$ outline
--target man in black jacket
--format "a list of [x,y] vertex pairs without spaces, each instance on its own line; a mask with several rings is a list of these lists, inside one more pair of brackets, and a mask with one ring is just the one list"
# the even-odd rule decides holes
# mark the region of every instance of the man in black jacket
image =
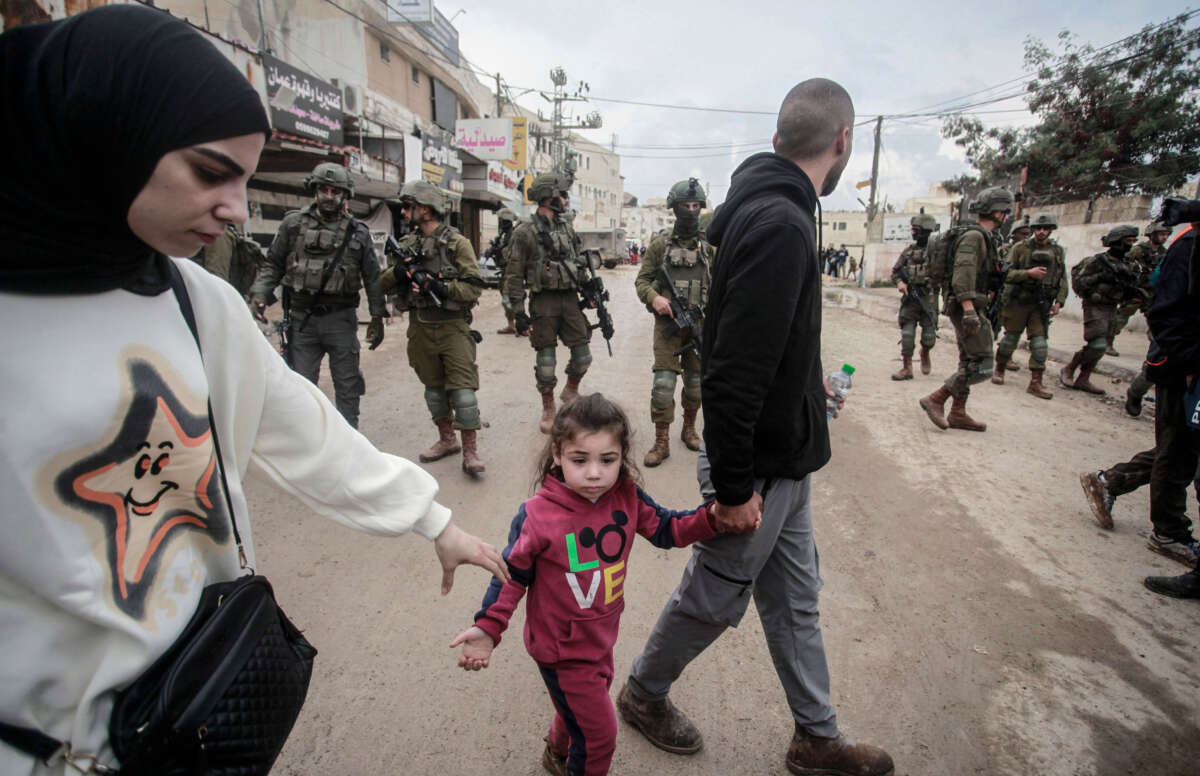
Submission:
[[745,161],[733,175],[731,190],[706,233],[717,247],[702,338],[702,387],[705,447],[701,451],[698,472],[704,497],[715,498],[714,520],[725,533],[695,546],[683,579],[663,611],[616,703],[624,719],[662,749],[681,754],[697,752],[703,744],[699,731],[668,699],[670,687],[690,661],[730,627],[738,625],[753,594],[770,652],[797,727],[785,760],[792,772],[881,776],[894,772],[891,758],[877,747],[852,744],[840,734],[829,696],[829,677],[818,618],[819,575],[809,502],[811,475],[831,457],[825,405],[832,393],[824,383],[820,359],[821,303],[820,268],[814,212],[819,197],[833,192],[850,156],[854,113],[850,97],[840,85],[825,79],[810,79],[792,88],[779,111],[773,153],[758,154]]

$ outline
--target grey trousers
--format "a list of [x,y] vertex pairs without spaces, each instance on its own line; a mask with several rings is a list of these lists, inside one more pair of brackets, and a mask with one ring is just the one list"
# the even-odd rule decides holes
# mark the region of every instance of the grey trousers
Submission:
[[334,387],[336,407],[351,426],[358,428],[360,397],[365,391],[364,379],[359,367],[360,344],[358,338],[357,310],[353,307],[322,315],[309,316],[308,312],[301,310],[294,311],[291,330],[293,369],[316,385],[318,381],[321,362],[325,353],[329,354],[329,369]]
[[[748,535],[721,535],[696,544],[680,583],[665,606],[640,655],[632,663],[630,690],[642,700],[664,699],[686,666],[728,628],[738,626],[753,595],[770,653],[796,723],[816,736],[833,737],[838,734],[836,714],[830,702],[830,680],[819,622],[818,596],[821,585],[810,510],[810,477],[799,480],[778,479],[755,481],[755,489],[764,497],[762,527]],[[702,447],[698,463],[698,477],[705,499],[713,498],[707,455]]]

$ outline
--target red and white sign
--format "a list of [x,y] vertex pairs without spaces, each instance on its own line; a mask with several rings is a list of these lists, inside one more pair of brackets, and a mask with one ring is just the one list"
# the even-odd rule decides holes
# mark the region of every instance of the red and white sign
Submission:
[[511,160],[513,155],[513,118],[490,118],[488,119],[458,119],[455,125],[456,138],[455,143],[458,147],[480,160],[489,160],[504,161]]

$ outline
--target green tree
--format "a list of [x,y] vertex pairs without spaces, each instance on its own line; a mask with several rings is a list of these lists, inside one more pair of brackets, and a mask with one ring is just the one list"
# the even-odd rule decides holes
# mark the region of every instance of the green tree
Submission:
[[1191,11],[1159,25],[1149,25],[1115,44],[1099,49],[1079,44],[1067,30],[1058,35],[1057,52],[1032,36],[1025,41],[1025,65],[1034,74],[1026,88],[1026,103],[1038,122],[1027,128],[987,128],[975,117],[955,116],[945,119],[942,134],[963,148],[968,162],[978,171],[978,177],[965,176],[944,183],[952,190],[1011,181],[1027,166],[1026,196],[1033,202],[1050,202],[1142,193],[1156,195],[1183,185],[1200,167],[1200,28],[1187,29]]

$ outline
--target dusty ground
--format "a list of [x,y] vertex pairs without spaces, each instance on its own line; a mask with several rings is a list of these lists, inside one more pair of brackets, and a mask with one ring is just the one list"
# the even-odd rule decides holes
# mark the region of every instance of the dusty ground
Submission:
[[[894,290],[830,291],[822,347],[828,372],[845,360],[857,367],[849,408],[832,425],[834,460],[815,476],[814,509],[825,582],[822,620],[842,730],[889,749],[901,774],[1196,774],[1200,751],[1195,603],[1160,598],[1141,587],[1143,575],[1181,573],[1185,568],[1144,549],[1148,497],[1144,490],[1118,500],[1115,531],[1101,531],[1090,518],[1077,481],[1078,472],[1111,464],[1153,444],[1151,420],[1127,418],[1117,404],[1053,387],[1055,400],[1042,402],[1024,393],[1025,368],[1001,388],[985,383],[973,392],[969,409],[990,426],[986,434],[938,431],[915,404],[955,367],[954,339],[945,330],[934,353],[934,374],[899,384],[888,379],[898,362]],[[275,770],[281,774],[536,774],[551,704],[520,639],[521,615],[485,673],[458,671],[447,642],[471,620],[487,581],[476,568],[461,569],[450,596],[438,596],[438,568],[430,544],[416,537],[375,538],[321,520],[258,480],[249,488],[261,569],[273,580],[283,606],[320,651],[307,705]],[[672,694],[705,734],[705,749],[691,758],[665,754],[622,723],[613,774],[781,774],[792,725],[754,615],[695,661]],[[492,333],[503,322],[497,294],[489,290],[476,314],[483,388],[479,398],[488,426],[479,437],[489,472],[481,483],[466,480],[454,458],[428,465],[461,526],[502,545],[512,514],[529,489],[534,460],[542,446],[528,341]],[[404,323],[390,325],[384,346],[362,356],[369,392],[362,402],[363,431],[382,449],[412,458],[434,438],[418,385],[404,358]],[[610,360],[598,336],[586,388],[611,394],[626,406],[638,427],[638,460],[653,437],[648,412],[651,319],[632,294],[633,267],[606,272],[618,328]],[[640,542],[630,563],[613,695],[678,578],[688,550],[662,551]],[[643,473],[647,490],[664,504],[681,507],[697,503],[693,455],[676,442],[665,465]],[[1078,322],[1064,321],[1053,344],[1078,347]],[[1128,333],[1117,343],[1133,366],[1143,335]]]

